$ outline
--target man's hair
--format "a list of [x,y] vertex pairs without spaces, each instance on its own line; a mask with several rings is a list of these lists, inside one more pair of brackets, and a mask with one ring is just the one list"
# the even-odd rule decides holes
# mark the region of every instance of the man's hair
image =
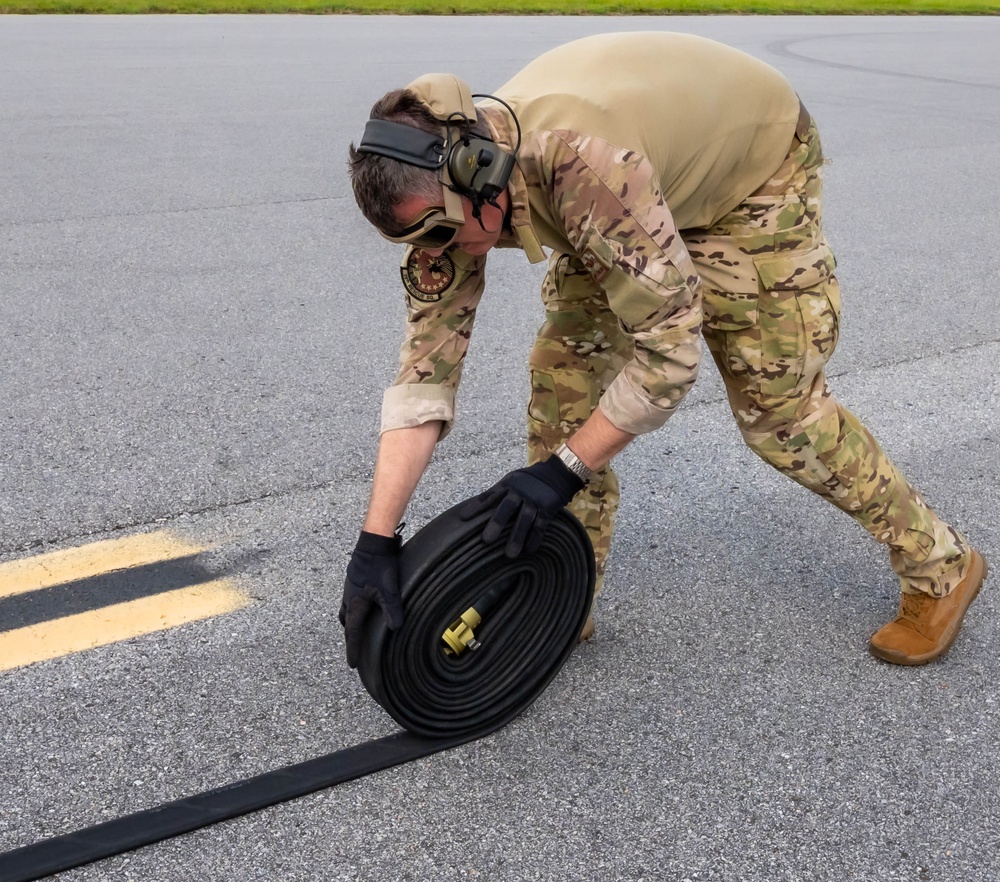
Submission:
[[[427,198],[433,204],[441,204],[442,194],[440,179],[435,171],[414,166],[384,156],[362,152],[352,143],[349,150],[349,168],[352,185],[358,206],[368,221],[381,231],[390,235],[399,235],[404,226],[395,213],[396,206],[409,198],[417,196]],[[412,126],[427,133],[440,134],[443,124],[415,94],[405,89],[398,89],[387,93],[372,106],[370,119],[382,119]],[[468,129],[473,133],[491,138],[482,111],[477,111],[478,121]]]

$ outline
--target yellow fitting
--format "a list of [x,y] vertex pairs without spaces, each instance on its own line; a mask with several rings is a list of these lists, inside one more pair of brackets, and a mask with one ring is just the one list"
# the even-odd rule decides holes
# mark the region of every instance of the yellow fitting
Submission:
[[445,653],[449,655],[459,655],[467,648],[475,650],[481,645],[475,637],[473,629],[481,623],[481,617],[475,608],[470,607],[443,633],[442,639],[445,644]]

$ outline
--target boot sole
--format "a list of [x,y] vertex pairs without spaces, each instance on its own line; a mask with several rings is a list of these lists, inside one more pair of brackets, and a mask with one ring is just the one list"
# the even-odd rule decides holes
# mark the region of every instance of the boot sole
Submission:
[[916,666],[925,664],[941,656],[949,650],[957,638],[966,613],[971,605],[978,596],[989,573],[989,567],[985,558],[975,552],[976,556],[982,561],[982,574],[975,588],[961,612],[957,618],[952,632],[942,646],[930,652],[917,655],[906,655],[877,647],[870,642],[869,646],[869,653],[883,661],[902,666]]

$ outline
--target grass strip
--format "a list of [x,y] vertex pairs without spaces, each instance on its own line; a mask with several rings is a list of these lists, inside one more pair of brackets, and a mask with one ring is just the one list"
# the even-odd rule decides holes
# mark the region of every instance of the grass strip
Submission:
[[894,15],[934,14],[939,15],[1000,15],[1000,0],[587,0],[416,0],[0,0],[0,13],[33,14],[37,13],[130,14],[175,13],[253,13],[446,15],[527,14],[575,15],[753,14]]

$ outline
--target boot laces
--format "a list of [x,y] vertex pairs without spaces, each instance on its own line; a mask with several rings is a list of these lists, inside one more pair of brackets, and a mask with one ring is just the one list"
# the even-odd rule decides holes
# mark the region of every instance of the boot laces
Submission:
[[919,622],[923,614],[928,603],[933,602],[934,598],[922,592],[914,594],[908,593],[903,594],[901,616],[914,622]]

